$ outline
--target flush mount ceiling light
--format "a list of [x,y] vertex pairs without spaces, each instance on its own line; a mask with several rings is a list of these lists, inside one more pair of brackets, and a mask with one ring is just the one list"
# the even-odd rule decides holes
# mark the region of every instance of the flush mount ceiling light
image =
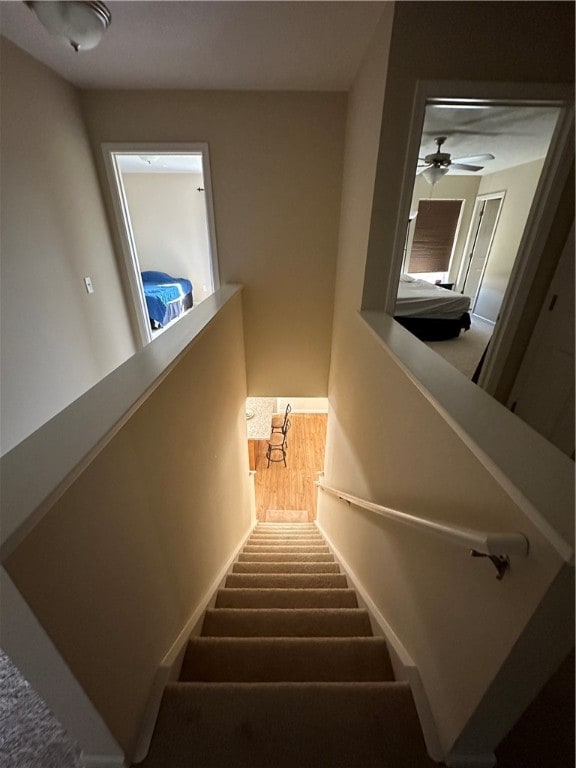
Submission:
[[75,0],[57,1],[47,0],[31,0],[25,3],[36,14],[40,21],[50,33],[65,40],[76,51],[81,51],[93,49],[98,45],[105,31],[111,22],[111,15],[104,3],[96,1],[88,2],[83,2]]

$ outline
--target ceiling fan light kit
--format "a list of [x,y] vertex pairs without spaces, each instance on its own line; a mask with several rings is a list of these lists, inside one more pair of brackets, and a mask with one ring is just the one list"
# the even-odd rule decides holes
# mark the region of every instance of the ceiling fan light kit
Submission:
[[26,4],[36,15],[45,28],[53,35],[62,39],[76,51],[90,50],[96,47],[101,40],[106,29],[110,26],[111,20],[110,12],[104,3],[95,0],[87,2],[76,0],[29,0]]
[[440,151],[447,137],[442,136],[434,138],[437,145],[437,151],[427,155],[423,158],[419,158],[419,162],[424,165],[421,175],[432,185],[436,184],[451,168],[472,172],[476,172],[482,170],[484,166],[471,163],[486,162],[495,159],[493,154],[483,154],[474,156],[451,159],[451,154]]
[[447,166],[441,166],[431,165],[422,172],[423,177],[429,184],[433,185],[437,183],[444,175],[448,173],[449,167]]

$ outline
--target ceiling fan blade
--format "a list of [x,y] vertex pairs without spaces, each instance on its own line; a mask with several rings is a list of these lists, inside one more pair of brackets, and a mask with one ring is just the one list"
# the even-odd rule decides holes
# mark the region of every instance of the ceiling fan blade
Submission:
[[458,163],[452,162],[449,168],[455,169],[471,171],[478,171],[484,168],[481,166],[466,164]]
[[479,155],[454,158],[454,162],[472,163],[485,162],[495,159],[494,155],[490,154],[483,154]]

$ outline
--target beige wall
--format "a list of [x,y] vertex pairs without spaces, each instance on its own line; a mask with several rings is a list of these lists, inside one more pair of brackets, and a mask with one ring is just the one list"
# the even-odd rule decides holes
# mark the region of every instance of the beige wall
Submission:
[[134,173],[123,172],[122,177],[141,270],[159,270],[177,277],[185,277],[193,282],[193,295],[195,305],[212,292],[212,283],[210,261],[210,248],[206,208],[206,193],[197,190],[204,187],[202,174]]
[[158,666],[251,524],[245,417],[245,384],[241,300],[238,294],[192,344],[175,368],[5,562],[4,566],[122,747],[131,753],[151,685]]
[[487,319],[496,322],[500,308],[528,217],[533,199],[543,166],[545,160],[541,159],[508,170],[483,176],[478,192],[479,195],[501,192],[505,192],[499,220],[475,306],[474,312]]
[[[8,451],[127,358],[135,348],[121,289],[98,183],[76,93],[72,87],[3,38],[1,48],[1,166],[2,170],[1,287],[2,453]],[[88,296],[82,278],[90,275],[96,292]]]
[[275,395],[279,392],[289,392],[296,396],[324,396],[327,390],[341,176],[343,137],[346,97],[338,93],[130,92],[90,91],[81,96],[95,155],[99,157],[101,142],[205,142],[209,144],[217,242],[221,281],[244,283],[245,336],[249,395]]
[[[350,508],[322,494],[319,500],[319,519],[417,664],[445,753],[456,744],[473,753],[489,753],[520,710],[517,700],[509,709],[506,696],[492,696],[491,684],[502,663],[512,657],[511,667],[520,661],[511,652],[540,600],[546,595],[561,567],[561,560],[463,440],[357,314],[363,292],[377,307],[390,260],[402,165],[389,154],[407,135],[415,77],[560,78],[557,58],[546,71],[533,58],[541,24],[534,13],[526,46],[510,38],[512,10],[492,4],[489,18],[476,3],[450,3],[451,20],[441,50],[428,32],[438,18],[435,3],[398,3],[394,10],[394,28],[384,97],[388,35],[384,18],[349,98],[330,385],[330,403],[325,468],[327,484],[372,501],[426,517],[487,530],[525,530],[532,539],[531,557],[513,563],[513,576],[498,583],[491,564],[470,559],[464,550]],[[563,652],[570,639],[571,626],[564,634],[557,623],[544,656],[540,647],[532,644],[520,662],[533,667],[534,677],[547,675],[547,659]],[[480,704],[489,706],[494,717],[483,731],[474,715]],[[518,687],[525,703],[531,695],[520,682],[517,673],[507,678],[507,684]],[[504,67],[499,49],[514,58],[522,49],[518,73],[512,61]],[[466,54],[471,25],[477,38],[475,57]],[[370,262],[369,243],[379,245]],[[375,181],[377,156],[383,172]]]

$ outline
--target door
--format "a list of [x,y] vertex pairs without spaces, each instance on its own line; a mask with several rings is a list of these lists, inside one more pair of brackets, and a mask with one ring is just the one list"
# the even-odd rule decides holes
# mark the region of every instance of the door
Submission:
[[496,196],[479,197],[476,202],[466,248],[468,259],[465,263],[463,281],[461,289],[461,293],[471,298],[471,312],[475,311],[477,301],[495,233],[504,197],[503,193]]
[[575,439],[574,435],[575,397],[574,374],[575,357],[574,348],[574,287],[575,269],[574,226],[571,231],[558,264],[546,298],[507,404],[510,409],[566,454],[574,458]]

